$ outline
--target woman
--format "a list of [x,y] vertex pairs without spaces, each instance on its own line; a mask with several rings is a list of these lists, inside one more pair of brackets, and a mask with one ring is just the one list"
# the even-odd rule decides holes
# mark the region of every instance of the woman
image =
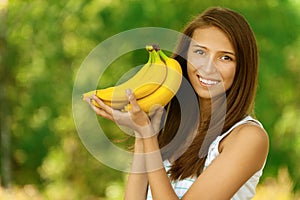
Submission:
[[[251,117],[257,85],[258,61],[258,52],[254,34],[244,17],[234,11],[223,8],[210,8],[190,22],[183,32],[185,36],[180,41],[173,57],[181,64],[184,76],[190,83],[197,97],[197,101],[181,105],[177,98],[173,98],[168,106],[164,128],[159,131],[164,109],[160,108],[156,109],[151,118],[141,110],[130,90],[125,91],[132,106],[132,110],[126,114],[106,106],[96,95],[92,98],[100,105],[100,109],[90,104],[97,114],[134,130],[136,135],[134,150],[135,154],[132,165],[132,172],[129,176],[124,199],[134,200],[141,199],[153,199],[166,200],[171,199],[200,200],[211,199],[215,200],[222,199],[250,199],[254,196],[256,187],[265,164],[268,152],[268,137],[259,121]],[[188,88],[183,83],[179,92],[184,96]]]

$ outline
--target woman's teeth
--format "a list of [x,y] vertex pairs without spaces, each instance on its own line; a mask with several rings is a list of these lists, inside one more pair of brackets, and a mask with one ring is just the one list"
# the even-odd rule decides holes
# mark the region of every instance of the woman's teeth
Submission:
[[214,85],[219,83],[219,81],[208,80],[201,77],[198,79],[203,83],[207,85]]

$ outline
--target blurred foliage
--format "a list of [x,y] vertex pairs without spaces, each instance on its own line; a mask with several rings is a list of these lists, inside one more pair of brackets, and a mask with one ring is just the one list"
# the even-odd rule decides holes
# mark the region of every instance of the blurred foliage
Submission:
[[[280,186],[269,187],[267,181],[272,178],[287,176],[292,178],[284,180],[291,185],[285,190],[292,193],[300,189],[300,127],[300,106],[299,102],[300,76],[300,2],[296,0],[257,0],[249,1],[227,0],[214,1],[160,0],[147,1],[129,0],[81,0],[75,1],[15,0],[0,4],[0,11],[7,10],[6,15],[2,15],[0,21],[1,40],[0,44],[1,104],[2,112],[1,121],[6,123],[11,137],[12,188],[16,195],[31,195],[31,199],[89,199],[119,199],[123,192],[126,175],[102,164],[90,155],[78,137],[72,116],[72,88],[78,68],[92,49],[102,41],[120,32],[134,28],[155,26],[181,31],[186,23],[201,11],[211,6],[224,6],[241,12],[249,21],[256,35],[260,50],[260,82],[256,104],[256,115],[263,123],[270,136],[270,150],[261,185],[274,191]],[[125,55],[114,64],[132,67],[145,62],[142,53]],[[113,71],[107,72],[102,85],[112,83],[124,73],[126,68],[121,68],[119,72]],[[6,192],[0,190],[0,199],[8,199]],[[109,138],[123,138],[124,136],[113,133]],[[286,175],[279,174],[281,168],[287,168]],[[106,121],[108,129],[115,129],[112,124]],[[293,194],[281,199],[294,199]]]

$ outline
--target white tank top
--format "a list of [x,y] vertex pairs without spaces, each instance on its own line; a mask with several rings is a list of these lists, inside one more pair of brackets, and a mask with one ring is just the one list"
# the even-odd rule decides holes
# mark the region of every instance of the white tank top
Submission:
[[[219,144],[221,140],[231,133],[232,130],[238,126],[249,122],[254,122],[256,123],[263,128],[262,124],[260,122],[249,116],[248,116],[243,119],[235,124],[230,129],[220,136],[217,137],[211,144],[208,150],[208,153],[207,158],[205,162],[204,169],[205,170],[219,154]],[[255,190],[260,178],[262,174],[263,166],[261,170],[258,171],[243,185],[241,187],[234,195],[231,199],[232,200],[249,200],[253,198],[255,194]],[[196,177],[192,177],[190,178],[186,178],[182,180],[176,181],[172,181],[171,184],[173,188],[179,199],[181,199],[186,192],[194,182],[196,179]],[[165,170],[168,171],[171,167],[171,163],[167,160],[165,161],[164,162]],[[146,200],[152,200],[151,190],[149,186]]]

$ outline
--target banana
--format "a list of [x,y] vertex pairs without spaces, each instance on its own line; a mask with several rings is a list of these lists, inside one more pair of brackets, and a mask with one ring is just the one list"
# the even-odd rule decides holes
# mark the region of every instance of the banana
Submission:
[[[153,108],[158,105],[163,106],[165,106],[175,95],[179,88],[181,84],[182,78],[182,70],[180,65],[176,60],[165,55],[163,51],[160,49],[157,50],[161,58],[165,63],[167,67],[168,71],[168,74],[166,79],[164,83],[156,91],[145,98],[139,99],[137,99],[137,101],[142,110],[146,112],[150,112],[152,107]],[[125,106],[124,110],[127,111],[131,109],[131,105],[129,104]]]
[[[176,60],[172,58],[167,56],[156,44],[151,46],[146,46],[146,49],[149,53],[149,60],[132,78],[121,84],[113,87],[91,91],[83,94],[83,98],[90,98],[94,94],[98,96],[104,103],[110,106],[115,109],[118,109],[124,111],[128,111],[132,108],[125,94],[126,89],[130,88],[133,92],[141,109],[148,113],[150,112],[153,107],[157,105],[164,106],[175,96],[181,84],[182,78],[182,70],[180,64]],[[91,101],[94,105],[99,106],[95,101]]]
[[[104,103],[116,109],[122,109],[129,102],[124,91],[129,88],[134,92],[136,98],[140,99],[144,98],[157,90],[164,82],[167,76],[167,68],[165,64],[161,59],[158,53],[153,46],[146,46],[146,49],[149,53],[149,58],[147,63],[131,78],[125,82],[119,85],[112,87],[91,91],[83,94],[83,99],[89,98],[94,94],[100,98]],[[93,102],[94,105],[99,106],[94,100]]]

